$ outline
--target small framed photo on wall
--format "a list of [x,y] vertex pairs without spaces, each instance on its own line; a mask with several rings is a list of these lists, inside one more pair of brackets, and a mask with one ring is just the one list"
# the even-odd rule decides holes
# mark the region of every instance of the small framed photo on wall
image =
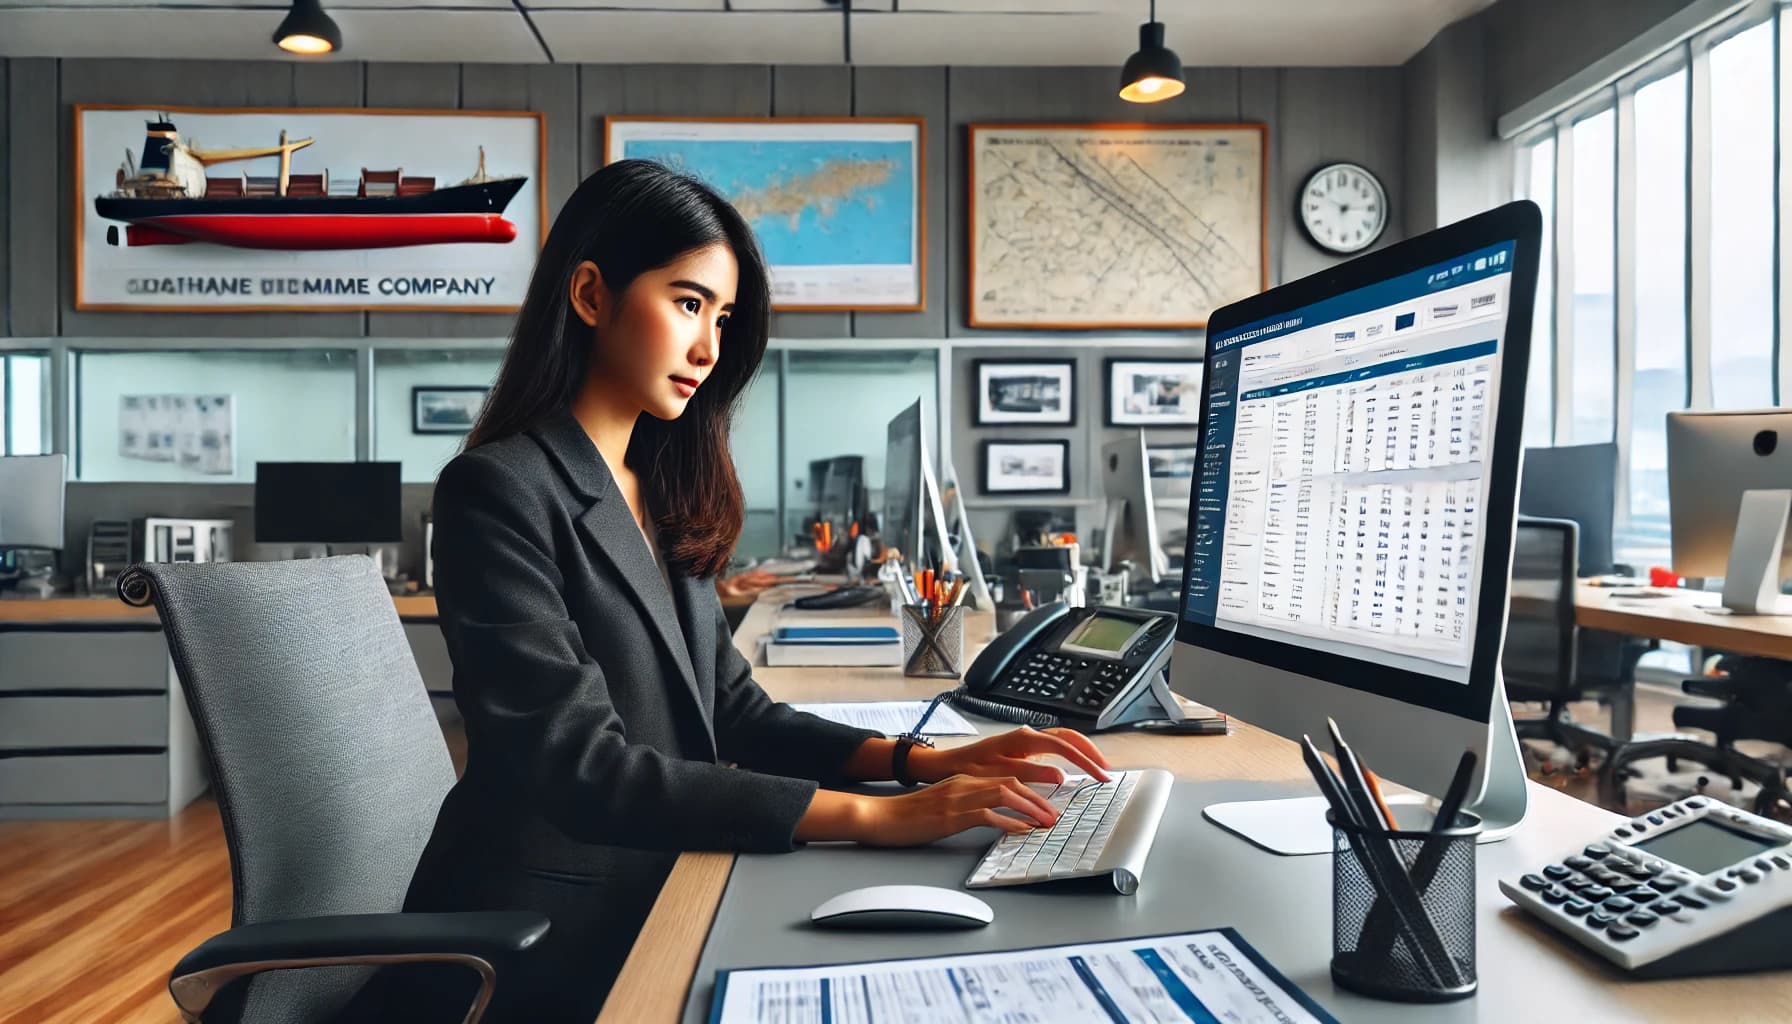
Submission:
[[1138,360],[1106,359],[1107,399],[1107,421],[1108,426],[1191,427],[1198,425],[1204,364],[1199,360]]
[[489,391],[485,386],[418,386],[412,388],[413,434],[467,434],[477,419]]
[[1069,493],[1069,440],[1037,441],[985,440],[981,447],[983,492],[987,495],[1047,494],[1061,495]]
[[973,423],[977,426],[1004,425],[1039,425],[1070,426],[1075,424],[1075,360],[980,359],[973,362]]

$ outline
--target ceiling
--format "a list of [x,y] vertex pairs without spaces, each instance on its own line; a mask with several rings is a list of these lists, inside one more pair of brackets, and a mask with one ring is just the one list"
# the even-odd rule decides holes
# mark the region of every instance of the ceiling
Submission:
[[[1115,65],[1136,47],[1138,26],[1147,19],[1148,0],[852,0],[848,16],[836,0],[323,0],[345,37],[339,60],[531,63],[717,63],[917,65]],[[1444,27],[1489,5],[1494,0],[1159,0],[1157,17],[1166,24],[1167,42],[1189,66],[1367,66],[1403,64]],[[291,59],[269,41],[287,6],[285,0],[0,0],[0,56]]]

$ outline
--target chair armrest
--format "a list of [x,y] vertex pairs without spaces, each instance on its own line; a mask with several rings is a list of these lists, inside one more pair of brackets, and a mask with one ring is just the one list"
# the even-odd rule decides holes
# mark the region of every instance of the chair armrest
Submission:
[[504,911],[464,913],[402,913],[326,916],[242,925],[214,936],[184,956],[174,968],[169,985],[171,995],[187,1021],[196,1021],[224,985],[263,971],[305,967],[430,962],[457,963],[481,974],[481,991],[468,1021],[476,1020],[488,1001],[496,976],[495,964],[528,950],[549,930],[549,919],[537,913]]

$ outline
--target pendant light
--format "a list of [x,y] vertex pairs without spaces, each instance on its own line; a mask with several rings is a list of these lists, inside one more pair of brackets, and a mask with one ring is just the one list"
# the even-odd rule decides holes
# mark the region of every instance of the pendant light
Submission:
[[274,34],[273,41],[282,49],[292,53],[306,55],[320,55],[340,50],[342,43],[341,32],[337,25],[323,10],[319,0],[293,0],[291,9]]
[[1124,66],[1119,94],[1122,99],[1138,103],[1160,102],[1181,94],[1185,88],[1182,65],[1178,56],[1164,45],[1165,27],[1155,19],[1155,0],[1151,0],[1150,9],[1151,21],[1140,26],[1140,49],[1128,58]]

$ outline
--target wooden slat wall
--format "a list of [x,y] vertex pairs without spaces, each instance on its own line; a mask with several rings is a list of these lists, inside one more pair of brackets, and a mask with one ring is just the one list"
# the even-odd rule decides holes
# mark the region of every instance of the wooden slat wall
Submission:
[[1395,210],[1386,243],[1402,238],[1405,121],[1401,69],[1191,68],[1186,98],[1166,105],[1137,106],[1117,100],[1113,68],[925,68],[618,65],[298,64],[255,62],[13,59],[0,66],[0,164],[8,182],[1,216],[0,293],[10,312],[0,329],[13,335],[142,338],[210,336],[377,337],[502,337],[511,325],[507,315],[397,312],[293,314],[124,314],[73,310],[71,107],[76,102],[141,102],[148,82],[156,95],[198,104],[534,109],[545,113],[548,135],[547,195],[550,220],[580,179],[601,165],[602,117],[607,114],[923,116],[928,120],[927,309],[913,313],[814,313],[777,315],[773,333],[783,337],[975,337],[965,325],[965,124],[980,121],[1264,121],[1270,125],[1269,241],[1272,282],[1303,276],[1334,262],[1302,239],[1287,210],[1300,179],[1321,162],[1342,158],[1365,163],[1388,183]]

